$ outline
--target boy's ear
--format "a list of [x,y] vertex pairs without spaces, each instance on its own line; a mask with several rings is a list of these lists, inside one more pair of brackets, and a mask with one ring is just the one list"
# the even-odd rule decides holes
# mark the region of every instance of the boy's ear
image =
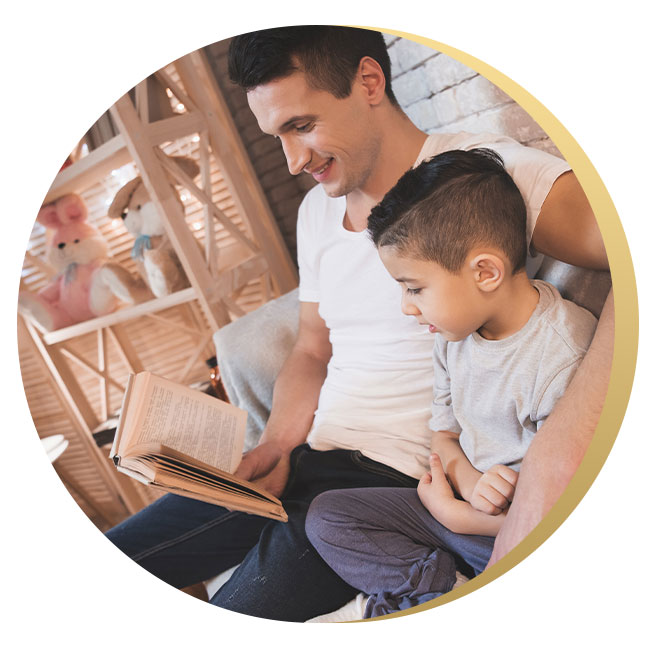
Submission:
[[482,291],[488,293],[497,289],[503,281],[505,276],[505,266],[503,261],[499,256],[489,253],[478,253],[470,262],[470,268],[477,286]]
[[368,100],[371,105],[379,104],[385,94],[386,80],[382,68],[376,60],[368,56],[364,56],[360,61],[357,74],[357,79],[360,83]]

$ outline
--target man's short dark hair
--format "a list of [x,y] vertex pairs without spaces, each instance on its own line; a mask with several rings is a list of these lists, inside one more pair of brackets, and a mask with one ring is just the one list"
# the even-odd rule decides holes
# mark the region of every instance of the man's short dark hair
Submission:
[[458,273],[471,250],[481,245],[492,246],[504,252],[510,262],[514,273],[525,267],[527,254],[526,227],[526,207],[520,192],[505,168],[499,155],[490,149],[475,149],[467,151],[455,150],[442,153],[406,172],[371,212],[368,223],[368,230],[376,246],[392,246],[403,256],[433,261],[452,273]]
[[381,67],[386,80],[385,92],[392,104],[398,105],[391,86],[390,60],[382,34],[376,31],[354,28],[330,26],[290,26],[251,32],[234,37],[229,47],[228,71],[231,81],[249,91],[261,85],[287,76],[298,70],[304,71],[312,87],[329,92],[339,99],[348,97],[361,60],[365,55],[373,58]]

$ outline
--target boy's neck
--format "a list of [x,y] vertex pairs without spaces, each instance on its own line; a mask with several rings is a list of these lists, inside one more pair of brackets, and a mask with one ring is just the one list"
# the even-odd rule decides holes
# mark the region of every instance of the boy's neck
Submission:
[[529,320],[536,308],[540,297],[538,291],[529,280],[525,272],[525,270],[505,279],[496,291],[491,300],[490,315],[488,319],[477,332],[484,338],[490,340],[501,340],[513,335],[523,328]]

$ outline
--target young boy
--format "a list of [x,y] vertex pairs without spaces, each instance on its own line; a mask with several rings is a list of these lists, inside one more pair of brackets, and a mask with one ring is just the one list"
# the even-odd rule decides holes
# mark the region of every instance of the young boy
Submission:
[[589,312],[563,299],[551,284],[526,278],[526,208],[519,192],[497,153],[486,149],[445,152],[407,172],[372,211],[367,227],[387,271],[402,286],[402,312],[415,316],[434,336],[434,389],[430,470],[416,488],[366,488],[325,492],[312,503],[307,520],[307,535],[324,560],[349,584],[369,595],[364,618],[407,608],[451,590],[456,580],[456,569],[470,576],[483,571],[515,490],[519,466],[533,437],[567,387],[593,336],[597,321]]

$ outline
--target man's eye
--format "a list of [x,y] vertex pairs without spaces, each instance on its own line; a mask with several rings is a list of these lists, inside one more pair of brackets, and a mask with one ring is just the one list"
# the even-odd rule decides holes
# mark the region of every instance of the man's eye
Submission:
[[299,133],[305,133],[310,131],[313,127],[313,123],[309,123],[301,125],[297,125],[295,126],[295,130]]

